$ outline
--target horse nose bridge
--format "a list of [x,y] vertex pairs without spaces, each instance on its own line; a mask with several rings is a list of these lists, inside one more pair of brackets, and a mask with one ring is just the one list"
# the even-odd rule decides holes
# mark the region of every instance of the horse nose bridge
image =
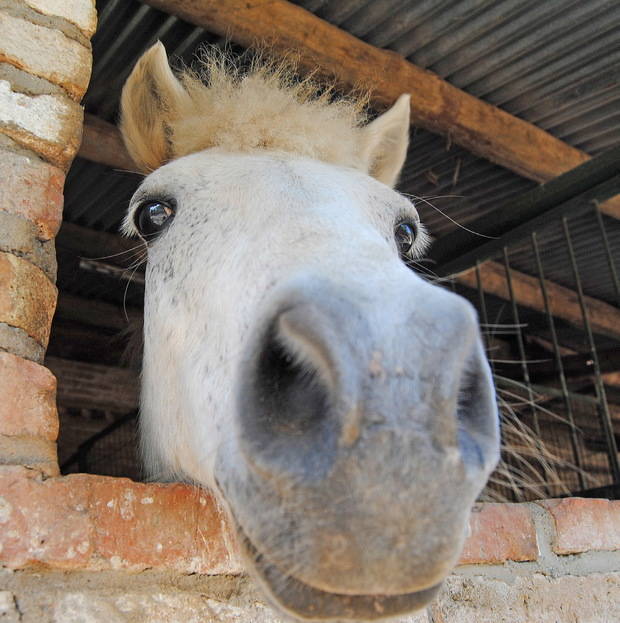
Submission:
[[446,290],[429,284],[424,284],[424,289],[414,296],[409,297],[409,304],[403,304],[406,315],[405,324],[409,331],[413,332],[425,347],[429,349],[460,345],[468,346],[479,337],[479,329],[477,313],[472,304],[462,297]]
[[286,289],[277,297],[275,318],[282,314],[283,335],[308,336],[302,339],[310,349],[319,345],[324,354],[333,359],[350,359],[361,366],[369,366],[371,372],[378,367],[381,361],[419,366],[440,360],[444,368],[450,361],[458,360],[480,338],[477,315],[475,307],[462,297],[416,278],[415,283],[407,282],[404,288],[402,279],[392,278],[381,289],[375,289],[373,282],[341,285],[318,279],[303,280]]

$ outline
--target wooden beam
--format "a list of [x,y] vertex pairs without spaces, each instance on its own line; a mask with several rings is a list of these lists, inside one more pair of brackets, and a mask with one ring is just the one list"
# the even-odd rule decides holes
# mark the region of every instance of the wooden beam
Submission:
[[100,327],[92,326],[69,320],[65,320],[55,317],[52,327],[47,353],[48,356],[115,366],[123,359],[128,359],[126,354],[130,337],[125,335],[121,336],[116,332]]
[[[364,88],[370,91],[372,102],[377,108],[391,105],[401,93],[411,92],[412,123],[436,133],[447,135],[455,142],[470,151],[530,179],[545,182],[577,166],[590,158],[588,154],[571,146],[532,124],[516,117],[453,86],[433,73],[419,68],[394,52],[372,46],[319,18],[310,12],[285,0],[226,0],[145,0],[145,3],[248,47],[267,43],[274,52],[284,54],[297,53],[300,68],[307,72],[317,72],[335,80],[342,89]],[[620,195],[603,204],[603,211],[620,219]]]
[[123,309],[115,305],[103,301],[86,299],[61,291],[59,294],[55,317],[70,321],[120,332],[140,325],[142,321],[142,311],[131,307]]
[[[564,375],[568,379],[594,376],[594,363],[590,353],[562,356],[562,367]],[[530,361],[527,365],[529,377],[532,383],[542,383],[559,378],[559,371],[555,358],[549,357],[548,359]],[[620,370],[620,348],[598,350],[600,372],[613,384]],[[504,360],[494,363],[494,371],[502,376],[521,379],[522,373],[520,362]]]
[[[583,328],[583,322],[577,292],[546,279],[546,285],[550,302],[550,310],[554,317],[560,318],[578,327]],[[620,340],[620,309],[592,297],[585,296],[585,301],[593,331]],[[513,269],[511,272],[514,295],[518,304],[544,313],[544,302],[538,279]],[[506,300],[510,300],[504,267],[497,263],[490,261],[480,265],[482,287],[485,292]],[[455,276],[457,282],[474,289],[478,288],[475,271],[473,269]]]
[[58,380],[57,401],[59,406],[70,408],[87,409],[97,409],[122,413],[138,409],[139,399],[139,376],[136,370],[74,361],[52,357],[46,357],[45,364],[53,373]]
[[64,221],[56,239],[57,247],[71,252],[77,257],[94,260],[100,260],[106,263],[125,268],[131,265],[146,251],[144,243],[139,240],[127,238],[113,233],[103,232],[80,226]]
[[[132,171],[135,167],[125,147],[117,127],[92,115],[86,114],[85,118],[82,145],[78,153],[80,157],[118,169]],[[614,218],[620,219],[620,195],[603,202],[600,206],[600,211]],[[552,176],[542,181],[548,181]]]
[[[86,114],[85,118],[82,145],[78,153],[80,157],[118,169],[132,171],[135,167],[125,147],[117,127],[92,115]],[[620,219],[620,196],[616,196],[600,204],[600,211],[614,218]],[[542,181],[548,181],[552,176]],[[587,160],[589,156],[583,160]]]
[[135,171],[136,167],[126,149],[120,134],[114,125],[100,119],[93,115],[85,113],[84,126],[81,144],[79,150],[78,155],[93,162],[128,171]]

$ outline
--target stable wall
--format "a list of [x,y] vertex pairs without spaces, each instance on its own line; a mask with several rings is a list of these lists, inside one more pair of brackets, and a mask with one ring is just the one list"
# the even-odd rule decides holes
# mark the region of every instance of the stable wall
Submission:
[[[175,623],[179,621],[280,621],[246,580],[225,517],[208,493],[182,484],[142,484],[123,479],[87,475],[47,478],[30,469],[6,466],[0,476],[0,557],[5,568],[0,574],[0,620],[40,623]],[[458,567],[449,578],[439,598],[427,611],[400,620],[421,623],[613,622],[620,621],[620,502],[572,498],[520,504],[481,504],[474,507],[469,524],[469,536]]]
[[[67,170],[79,146],[83,112],[79,103],[88,83],[91,65],[90,40],[97,20],[93,0],[0,0],[0,425],[0,620],[44,623],[222,621],[278,621],[243,576],[225,518],[209,494],[183,485],[138,484],[127,480],[84,475],[59,477],[55,443],[58,431],[54,377],[42,364],[56,302],[54,238],[62,220],[62,188]],[[432,608],[403,620],[421,622],[620,621],[620,502],[572,499],[527,504],[486,504],[477,506],[470,517],[470,535],[460,563]]]

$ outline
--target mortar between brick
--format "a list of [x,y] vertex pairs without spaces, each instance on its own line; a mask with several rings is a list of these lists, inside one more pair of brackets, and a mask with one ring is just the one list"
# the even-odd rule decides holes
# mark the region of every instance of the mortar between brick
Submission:
[[[63,171],[20,149],[7,149],[3,146],[8,141],[0,141],[0,179],[2,179],[5,192],[0,197],[0,212],[20,218],[31,223],[36,227],[35,236],[41,241],[48,241],[56,235],[62,221],[63,196],[62,192],[65,177]],[[49,266],[55,271],[55,258],[51,256]],[[53,242],[49,242],[50,254],[54,255]],[[5,229],[10,228],[11,222],[10,217]],[[16,147],[12,141],[7,146]],[[24,228],[16,224],[18,230]]]
[[467,577],[482,576],[496,579],[509,583],[514,582],[518,577],[527,576],[537,573],[551,577],[572,576],[586,576],[596,573],[607,573],[620,572],[620,551],[592,551],[570,555],[558,555],[554,553],[551,546],[555,532],[552,516],[538,504],[532,503],[527,505],[531,510],[536,530],[539,549],[539,556],[537,561],[520,562],[508,561],[502,564],[492,565],[486,564],[458,566],[453,574]]
[[7,352],[39,364],[43,363],[45,353],[45,349],[26,333],[26,332],[19,328],[11,326],[3,322],[0,322],[0,352]]
[[0,292],[0,320],[11,326],[21,328],[40,344],[46,348],[49,338],[52,318],[54,314],[57,300],[57,289],[41,269],[28,261],[12,254],[0,251],[0,277],[3,282],[3,288]]
[[46,160],[41,157],[37,152],[22,145],[12,138],[5,134],[0,133],[0,150],[4,150],[22,156],[29,158],[39,163],[48,164]]
[[50,82],[44,78],[29,73],[6,62],[0,62],[0,80],[5,80],[11,83],[13,91],[29,95],[66,95],[66,92],[59,86]]
[[17,68],[61,86],[72,100],[79,101],[87,88],[91,70],[90,60],[91,56],[90,48],[68,37],[58,30],[40,26],[22,18],[12,16],[5,12],[0,11],[0,60],[13,65]]
[[28,436],[8,436],[0,434],[0,465],[25,467],[39,471],[45,476],[52,477],[59,475],[59,469],[55,442],[40,437]]
[[0,205],[0,251],[6,252],[25,259],[42,270],[51,282],[55,285],[57,266],[53,240],[41,241],[38,236],[38,229],[35,223],[25,218],[20,214],[5,213]]
[[68,168],[76,153],[80,144],[83,120],[83,110],[79,105],[68,97],[53,95],[45,95],[29,96],[12,90],[12,85],[7,80],[0,80],[0,131],[22,145],[34,150],[41,156],[55,165],[64,169]]
[[87,47],[91,47],[90,41],[89,37],[82,33],[80,29],[74,24],[59,16],[44,15],[25,4],[20,0],[0,0],[0,10],[14,17],[18,17],[29,21],[34,24],[48,28],[59,30],[68,37]]

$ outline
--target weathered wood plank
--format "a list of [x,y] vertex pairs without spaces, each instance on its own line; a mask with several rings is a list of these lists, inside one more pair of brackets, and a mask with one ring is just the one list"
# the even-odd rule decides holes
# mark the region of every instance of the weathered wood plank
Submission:
[[[550,303],[550,310],[554,317],[560,318],[578,327],[584,327],[577,292],[546,279],[546,286]],[[595,332],[615,338],[620,340],[620,310],[613,306],[592,297],[585,296],[585,301],[592,327]],[[514,295],[518,304],[545,313],[544,302],[538,279],[529,275],[512,269],[511,272]],[[497,263],[490,261],[480,265],[481,279],[484,292],[506,300],[510,300],[509,292],[504,267]],[[477,289],[476,271],[472,269],[456,276],[456,280],[463,285]]]
[[59,406],[70,408],[100,409],[105,411],[128,412],[138,408],[139,396],[139,377],[137,371],[130,369],[67,360],[54,357],[46,357],[45,364],[54,374],[58,380],[57,401]]
[[57,248],[68,250],[78,257],[93,260],[99,260],[115,266],[128,267],[134,264],[138,259],[143,257],[146,252],[145,244],[141,240],[128,238],[112,233],[99,231],[64,221],[56,239]]
[[131,307],[122,308],[103,301],[86,299],[60,291],[56,311],[56,317],[66,320],[117,331],[127,331],[142,323],[142,311]]
[[94,162],[115,168],[134,172],[136,168],[126,149],[120,134],[115,126],[93,115],[85,113],[84,126],[81,145],[78,152],[78,156]]

